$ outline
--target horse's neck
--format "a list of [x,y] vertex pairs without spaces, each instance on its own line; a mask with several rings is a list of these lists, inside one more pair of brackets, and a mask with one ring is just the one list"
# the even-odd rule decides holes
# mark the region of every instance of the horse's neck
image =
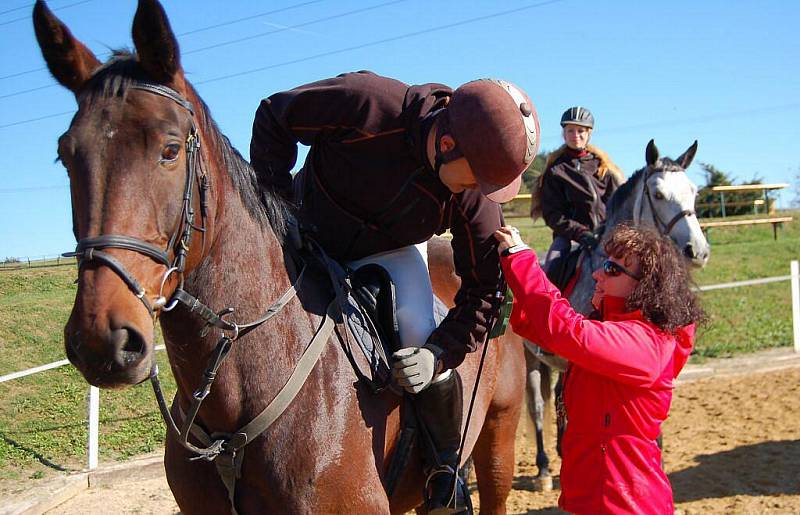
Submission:
[[606,216],[605,231],[607,233],[617,225],[623,222],[631,222],[638,223],[637,200],[641,198],[643,184],[641,178],[638,178],[636,183],[630,191],[626,199],[622,202],[615,205],[610,202],[607,211]]
[[[205,254],[197,267],[187,274],[184,289],[215,311],[233,307],[230,319],[242,324],[256,320],[291,284],[286,272],[283,249],[271,228],[253,219],[245,207],[238,193],[233,190],[230,176],[218,176],[216,183],[216,196],[209,228],[212,234],[205,244]],[[233,348],[220,369],[211,394],[206,400],[200,413],[201,419],[210,427],[235,429],[242,417],[248,416],[244,396],[262,389],[277,390],[278,386],[273,385],[266,367],[276,367],[270,360],[287,349],[292,350],[291,338],[282,338],[279,345],[264,335],[279,335],[275,330],[259,330],[232,344]],[[185,400],[189,399],[192,391],[198,387],[205,369],[219,339],[220,331],[213,329],[202,338],[203,320],[181,307],[162,319],[162,326],[180,396]],[[294,306],[277,316],[282,316],[298,307]],[[201,238],[196,236],[193,244],[199,246]]]

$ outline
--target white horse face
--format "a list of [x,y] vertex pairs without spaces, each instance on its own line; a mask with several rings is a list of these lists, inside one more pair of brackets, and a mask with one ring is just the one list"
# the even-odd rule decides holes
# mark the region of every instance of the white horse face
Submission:
[[695,213],[695,203],[697,189],[683,169],[673,169],[668,171],[661,171],[654,173],[648,178],[646,192],[650,198],[649,202],[643,195],[642,202],[644,203],[641,222],[654,226],[660,231],[669,235],[693,266],[704,267],[710,257],[710,248]]

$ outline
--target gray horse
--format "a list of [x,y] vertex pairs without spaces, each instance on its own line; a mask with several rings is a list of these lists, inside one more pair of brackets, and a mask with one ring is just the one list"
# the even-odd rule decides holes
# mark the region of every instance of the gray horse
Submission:
[[[694,267],[704,267],[709,258],[710,248],[697,219],[694,208],[697,189],[685,172],[694,158],[697,148],[697,140],[676,160],[660,157],[654,141],[650,140],[646,148],[646,166],[633,174],[614,194],[609,200],[607,208],[606,235],[618,224],[624,222],[654,226],[662,234],[669,235]],[[547,490],[552,488],[548,458],[544,449],[543,434],[544,409],[551,395],[551,371],[564,372],[567,361],[558,356],[544,353],[533,343],[525,341],[526,350],[528,411],[535,424],[537,448],[536,462],[538,471],[535,482],[538,489]],[[596,284],[591,273],[600,267],[607,257],[601,244],[590,254],[584,253],[579,263],[580,274],[568,297],[573,307],[579,312],[587,314],[592,310],[591,299]],[[563,430],[563,416],[557,416],[560,454],[560,437]],[[556,386],[556,395],[560,393],[560,373],[559,382]]]

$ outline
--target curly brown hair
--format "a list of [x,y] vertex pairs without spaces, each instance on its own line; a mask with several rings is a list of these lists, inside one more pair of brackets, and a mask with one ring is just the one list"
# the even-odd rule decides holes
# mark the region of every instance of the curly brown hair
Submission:
[[688,271],[685,259],[671,240],[649,227],[636,227],[624,224],[620,224],[613,229],[604,242],[607,255],[620,259],[633,255],[638,259],[642,278],[626,302],[626,307],[631,310],[641,310],[644,318],[668,333],[674,333],[677,328],[702,321],[704,314],[697,297],[691,289],[691,278]]

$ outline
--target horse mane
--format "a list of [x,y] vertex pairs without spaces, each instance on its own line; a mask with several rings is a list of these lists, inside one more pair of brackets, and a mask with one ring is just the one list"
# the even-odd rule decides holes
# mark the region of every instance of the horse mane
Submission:
[[[642,179],[647,167],[643,167],[632,174],[629,179],[621,184],[608,201],[607,212],[617,212],[620,208],[627,200],[638,182]],[[662,172],[676,172],[683,171],[679,164],[670,158],[665,157],[659,159],[656,163],[656,167]]]
[[[212,141],[212,146],[219,149],[224,165],[249,215],[263,227],[269,225],[282,244],[286,236],[288,224],[292,211],[290,205],[280,195],[260,187],[254,169],[231,143],[228,137],[223,134],[211,116],[209,108],[191,85],[187,81],[187,86],[201,105],[194,101],[195,115],[208,130]],[[124,98],[135,82],[152,82],[141,67],[135,54],[127,50],[115,50],[111,58],[94,72],[92,77],[80,93],[78,100],[90,105],[100,99],[114,97]]]
[[617,212],[630,196],[637,183],[641,180],[646,168],[642,168],[633,173],[628,180],[621,184],[609,199],[607,207],[607,212]]

